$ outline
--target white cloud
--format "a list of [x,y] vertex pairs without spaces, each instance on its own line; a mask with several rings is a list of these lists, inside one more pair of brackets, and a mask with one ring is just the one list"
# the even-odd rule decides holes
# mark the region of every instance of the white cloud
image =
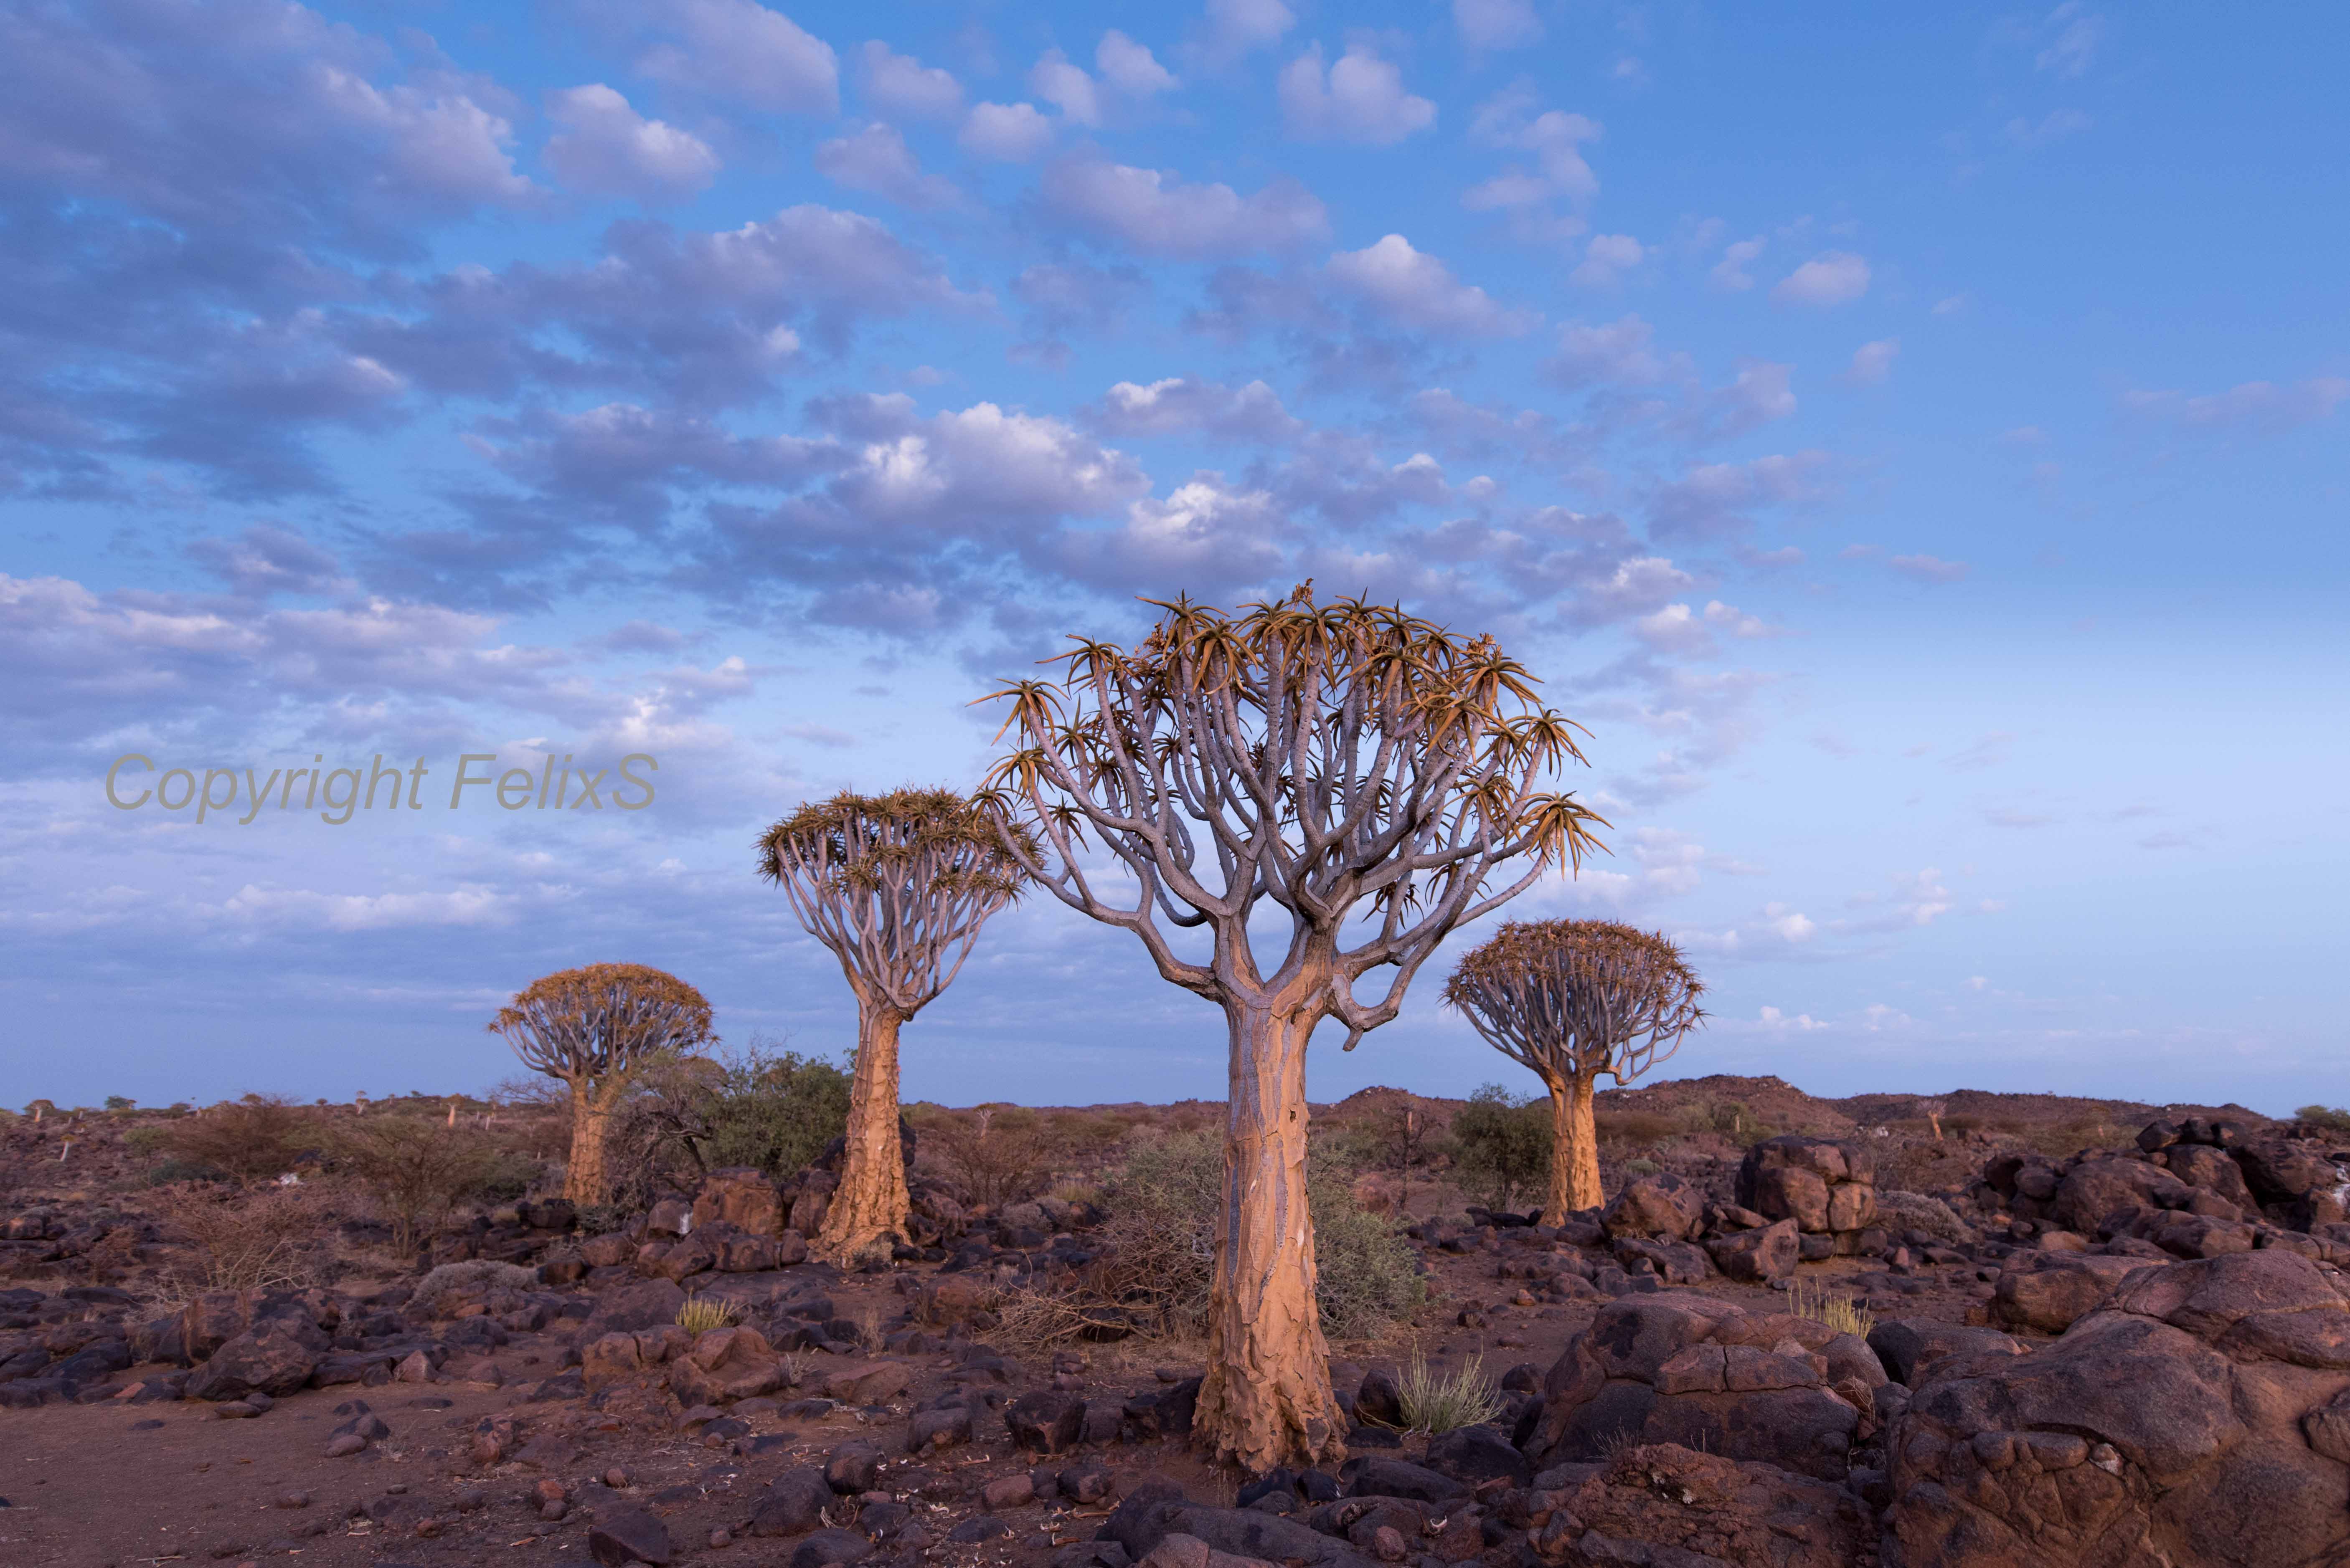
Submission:
[[1226,57],[1274,44],[1294,26],[1296,16],[1282,0],[1208,0],[1205,8],[1211,52]]
[[975,155],[1001,161],[1018,162],[1035,159],[1052,142],[1053,131],[1051,121],[1030,103],[982,102],[972,107],[958,136],[959,145]]
[[1754,280],[1746,269],[1766,248],[1766,241],[1760,236],[1729,244],[1721,260],[1709,271],[1709,277],[1716,287],[1740,293],[1752,287]]
[[1066,217],[1145,254],[1195,259],[1285,250],[1320,237],[1327,233],[1326,212],[1320,201],[1294,181],[1276,180],[1245,199],[1222,183],[1189,184],[1170,172],[1118,164],[1097,159],[1066,159],[1049,166],[1041,185],[1046,204]]
[[1277,99],[1292,134],[1309,140],[1340,140],[1364,145],[1388,146],[1434,124],[1438,114],[1434,102],[1405,92],[1399,67],[1380,58],[1367,43],[1350,43],[1343,57],[1326,70],[1323,48],[1317,43],[1283,69],[1277,82]]
[[1093,80],[1082,68],[1069,61],[1061,49],[1048,49],[1031,70],[1028,79],[1031,91],[1045,101],[1054,104],[1072,122],[1093,127],[1100,123],[1100,99]]
[[1461,284],[1441,259],[1415,249],[1403,235],[1391,233],[1362,251],[1336,253],[1326,265],[1326,274],[1343,289],[1377,305],[1402,325],[1424,330],[1468,336],[1515,336],[1531,329],[1536,317],[1529,311],[1502,307],[1481,287]]
[[1970,569],[1967,563],[1945,560],[1930,555],[1918,554],[1892,556],[1887,564],[1889,567],[1921,581],[1939,583],[1955,582],[1964,577]]
[[641,73],[686,90],[711,93],[758,109],[831,114],[838,110],[837,59],[831,47],[805,31],[788,17],[749,0],[680,0],[656,13],[683,34],[684,45],[657,45],[637,63]]
[[1596,383],[1649,384],[1666,378],[1669,365],[1653,350],[1653,328],[1636,314],[1602,326],[1571,323],[1561,328],[1558,349],[1544,367],[1559,382],[1571,387]]
[[2273,434],[2326,419],[2350,396],[2350,378],[2319,376],[2283,385],[2264,381],[2245,382],[2220,393],[2189,397],[2176,391],[2128,391],[2121,399],[2126,410],[2142,416],[2169,421],[2187,430],[2213,432],[2241,429]]
[[2035,55],[2035,67],[2063,78],[2077,78],[2087,70],[2104,36],[2106,24],[2102,16],[2089,11],[2075,0],[2070,0],[2054,10],[2043,25],[2051,40]]
[[544,154],[559,179],[573,189],[601,194],[632,195],[648,201],[679,200],[707,186],[719,169],[719,159],[707,143],[664,121],[641,118],[620,93],[602,84],[592,84],[552,93],[548,105],[549,118],[562,129],[547,141]]
[[1879,385],[1888,379],[1900,348],[1898,338],[1885,338],[1866,343],[1855,352],[1846,374],[1846,380],[1856,385]]
[[328,929],[344,932],[412,928],[497,926],[507,924],[518,916],[512,898],[479,885],[464,885],[445,893],[328,894],[311,890],[265,888],[248,884],[216,909],[218,914],[243,923]]
[[1157,60],[1151,50],[1115,28],[1106,32],[1097,46],[1095,58],[1096,67],[1117,92],[1132,100],[1140,101],[1180,87],[1180,81]]
[[1779,1007],[1765,1005],[1760,1009],[1759,1018],[1764,1027],[1775,1033],[1813,1032],[1829,1026],[1807,1013],[1800,1013],[1789,1018]]
[[1647,253],[1636,237],[1621,234],[1601,234],[1593,236],[1586,244],[1583,261],[1569,274],[1568,282],[1586,287],[1609,287],[1620,281],[1622,274],[1640,265]]
[[1275,391],[1261,379],[1236,388],[1185,378],[1168,378],[1145,386],[1123,381],[1110,387],[1091,423],[1108,435],[1159,435],[1201,431],[1228,438],[1275,442],[1303,431],[1304,423],[1287,412]]
[[1801,265],[1773,289],[1772,297],[1775,303],[1824,306],[1844,304],[1859,298],[1866,293],[1871,279],[1871,268],[1864,257],[1846,252],[1824,252]]
[[1530,85],[1522,82],[1503,90],[1480,107],[1470,128],[1472,139],[1488,145],[1535,153],[1534,169],[1514,166],[1467,191],[1462,204],[1476,211],[1527,207],[1561,196],[1586,202],[1598,192],[1598,181],[1582,153],[1582,144],[1602,137],[1601,124],[1582,115],[1555,109],[1535,113],[1536,96]]
[[903,117],[951,121],[962,112],[964,92],[953,74],[941,67],[926,67],[917,58],[894,53],[886,43],[875,39],[863,45],[866,97],[877,110]]
[[877,120],[848,136],[822,142],[814,155],[814,166],[827,178],[846,187],[877,193],[907,206],[927,209],[953,205],[961,199],[955,186],[943,177],[924,174],[900,133],[892,126]]
[[1473,50],[1485,51],[1514,48],[1538,42],[1545,33],[1530,0],[1451,0],[1452,21],[1464,44]]
[[2022,117],[2011,118],[2003,130],[2009,141],[2019,148],[2033,149],[2047,145],[2088,129],[2093,122],[2087,113],[2075,109],[2064,109],[2052,111],[2036,123]]

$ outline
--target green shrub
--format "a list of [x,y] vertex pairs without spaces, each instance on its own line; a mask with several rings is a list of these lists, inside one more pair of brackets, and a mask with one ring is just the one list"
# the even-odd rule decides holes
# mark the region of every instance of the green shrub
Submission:
[[1553,1135],[1548,1096],[1513,1097],[1498,1083],[1481,1086],[1453,1117],[1452,1134],[1457,1148],[1454,1167],[1463,1187],[1492,1209],[1513,1209],[1520,1194],[1537,1191],[1546,1179],[1552,1156]]
[[1624,1162],[1622,1168],[1626,1175],[1632,1177],[1641,1177],[1656,1174],[1661,1168],[1659,1162],[1644,1158],[1637,1158]]
[[[1222,1190],[1222,1137],[1203,1131],[1171,1137],[1138,1148],[1109,1186],[1107,1238],[1116,1251],[1103,1282],[1128,1303],[1155,1305],[1171,1332],[1201,1332],[1205,1327]],[[1392,1223],[1364,1210],[1353,1198],[1344,1171],[1333,1157],[1309,1151],[1308,1204],[1315,1229],[1318,1298],[1325,1332],[1336,1338],[1367,1337],[1415,1310],[1426,1293],[1411,1250]]]
[[140,1158],[153,1158],[166,1147],[169,1128],[150,1126],[132,1128],[122,1134],[120,1142],[128,1151]]
[[106,1096],[102,1105],[107,1111],[127,1111],[135,1107],[136,1102],[132,1099],[118,1095]]
[[2294,1114],[2298,1120],[2337,1133],[2350,1133],[2350,1109],[2325,1106],[2322,1105],[2313,1105],[2301,1107]]
[[826,1059],[769,1049],[755,1042],[741,1054],[700,1059],[648,1076],[648,1110],[671,1139],[681,1143],[703,1168],[755,1167],[774,1178],[792,1174],[812,1163],[846,1127],[852,1082],[850,1075]]

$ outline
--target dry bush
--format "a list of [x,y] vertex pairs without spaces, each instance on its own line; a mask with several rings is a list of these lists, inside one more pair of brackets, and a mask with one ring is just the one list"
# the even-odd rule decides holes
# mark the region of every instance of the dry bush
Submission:
[[[1008,1292],[994,1306],[1003,1342],[1030,1349],[1097,1336],[1106,1324],[1149,1337],[1196,1338],[1204,1333],[1212,1276],[1215,1234],[1222,1202],[1222,1147],[1219,1136],[1196,1132],[1137,1147],[1108,1194],[1109,1217],[1100,1232],[1109,1250],[1072,1290]],[[1344,1175],[1326,1157],[1309,1153],[1308,1200],[1315,1233],[1316,1292],[1325,1330],[1337,1339],[1372,1336],[1416,1308],[1426,1293],[1410,1248],[1394,1226],[1355,1203]]]
[[291,1169],[298,1154],[315,1144],[318,1128],[307,1114],[278,1098],[248,1095],[240,1102],[224,1102],[159,1129],[158,1145],[182,1166],[215,1171],[238,1180],[252,1181],[274,1177]]
[[393,1223],[395,1249],[408,1253],[457,1203],[484,1191],[506,1166],[493,1141],[473,1129],[447,1127],[423,1118],[390,1115],[348,1123],[335,1128],[329,1147],[338,1166],[385,1209]]
[[1035,1197],[1048,1183],[1060,1146],[1054,1129],[1034,1112],[1016,1107],[990,1106],[962,1116],[948,1115],[926,1121],[920,1134],[920,1147],[959,1186],[966,1201],[993,1212],[1007,1204]]
[[1634,1110],[1596,1112],[1595,1119],[1597,1137],[1601,1146],[1619,1148],[1653,1147],[1679,1137],[1683,1129],[1676,1118],[1662,1114]]
[[316,1191],[301,1185],[267,1185],[241,1193],[213,1182],[190,1181],[154,1188],[148,1199],[160,1218],[187,1243],[165,1266],[165,1277],[184,1294],[209,1290],[299,1288],[317,1282],[329,1225]]

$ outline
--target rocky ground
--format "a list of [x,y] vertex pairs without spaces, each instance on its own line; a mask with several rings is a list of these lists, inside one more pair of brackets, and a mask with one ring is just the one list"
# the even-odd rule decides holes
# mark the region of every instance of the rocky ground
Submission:
[[[1252,1479],[1203,1466],[1187,1449],[1197,1349],[1135,1335],[1045,1346],[1007,1343],[991,1309],[1002,1291],[1078,1283],[1101,1249],[1095,1209],[1055,1199],[941,1219],[889,1270],[847,1275],[805,1260],[800,1229],[820,1220],[823,1171],[782,1186],[734,1172],[591,1237],[559,1201],[495,1210],[441,1242],[442,1269],[298,1292],[201,1294],[165,1312],[134,1287],[64,1282],[109,1246],[128,1264],[154,1242],[105,1203],[17,1186],[0,1250],[22,1284],[0,1296],[0,1563],[33,1564],[513,1562],[1046,1564],[1066,1568],[1481,1563],[1513,1568],[2157,1563],[2317,1564],[2350,1562],[2350,1226],[2343,1208],[2350,1149],[2251,1117],[2162,1116],[2110,1147],[2047,1154],[2030,1137],[1969,1128],[1908,1165],[1960,1174],[1936,1195],[1885,1184],[1885,1108],[1726,1155],[1700,1147],[1611,1177],[1612,1204],[1553,1229],[1429,1191],[1408,1234],[1431,1290],[1418,1320],[1380,1343],[1336,1345],[1332,1376],[1357,1419],[1343,1465]],[[1441,1372],[1479,1359],[1503,1399],[1492,1421],[1440,1435],[1399,1433],[1398,1378],[1414,1349]],[[1794,1309],[1842,1296],[1877,1315],[1865,1337]],[[733,1323],[696,1333],[677,1322],[689,1296],[732,1304]]]

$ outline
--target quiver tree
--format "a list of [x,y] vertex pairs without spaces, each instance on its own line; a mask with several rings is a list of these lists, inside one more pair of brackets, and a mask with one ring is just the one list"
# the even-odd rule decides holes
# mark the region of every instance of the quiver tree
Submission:
[[951,984],[972,950],[986,920],[1015,898],[1024,876],[1008,846],[1025,846],[1022,835],[998,822],[993,809],[950,790],[903,790],[870,798],[847,793],[803,806],[760,836],[759,874],[782,888],[801,924],[836,955],[858,1005],[858,1032],[842,1172],[813,1250],[845,1265],[887,1251],[905,1231],[909,1205],[899,1129],[899,1027]]
[[1604,1200],[1596,1155],[1595,1094],[1601,1074],[1626,1085],[1671,1055],[1683,1036],[1705,1016],[1695,1003],[1704,989],[1675,944],[1663,937],[1615,922],[1564,919],[1533,923],[1512,922],[1461,960],[1443,995],[1493,1047],[1536,1074],[1551,1097],[1554,1132],[1545,1222],[1556,1225],[1569,1213],[1598,1206]]
[[567,1085],[574,1127],[564,1196],[580,1206],[604,1203],[608,1192],[605,1144],[612,1115],[631,1082],[651,1063],[696,1049],[712,1041],[711,1006],[698,990],[665,971],[639,964],[594,964],[549,974],[531,983],[486,1027],[505,1039],[524,1064]]
[[[1450,930],[1516,896],[1553,863],[1579,862],[1596,817],[1569,796],[1539,788],[1564,762],[1581,760],[1570,722],[1532,702],[1532,680],[1488,638],[1460,639],[1396,608],[1348,600],[1316,607],[1306,585],[1284,600],[1231,614],[1178,600],[1133,650],[1080,639],[1060,680],[1011,683],[998,692],[1017,742],[990,776],[1007,814],[1032,826],[1039,847],[1014,852],[1062,902],[1139,938],[1163,978],[1216,1004],[1227,1021],[1229,1084],[1222,1199],[1210,1310],[1210,1351],[1194,1427],[1202,1446],[1254,1471],[1338,1456],[1343,1449],[1316,1305],[1315,1244],[1306,1202],[1305,1046],[1317,1023],[1336,1018],[1348,1047],[1397,1014],[1412,977]],[[1251,917],[1268,900],[1288,918],[1286,948],[1263,930],[1268,966],[1250,941]],[[1205,931],[1205,960],[1180,953],[1170,929]],[[1393,971],[1363,996],[1357,984],[1380,969]]]

